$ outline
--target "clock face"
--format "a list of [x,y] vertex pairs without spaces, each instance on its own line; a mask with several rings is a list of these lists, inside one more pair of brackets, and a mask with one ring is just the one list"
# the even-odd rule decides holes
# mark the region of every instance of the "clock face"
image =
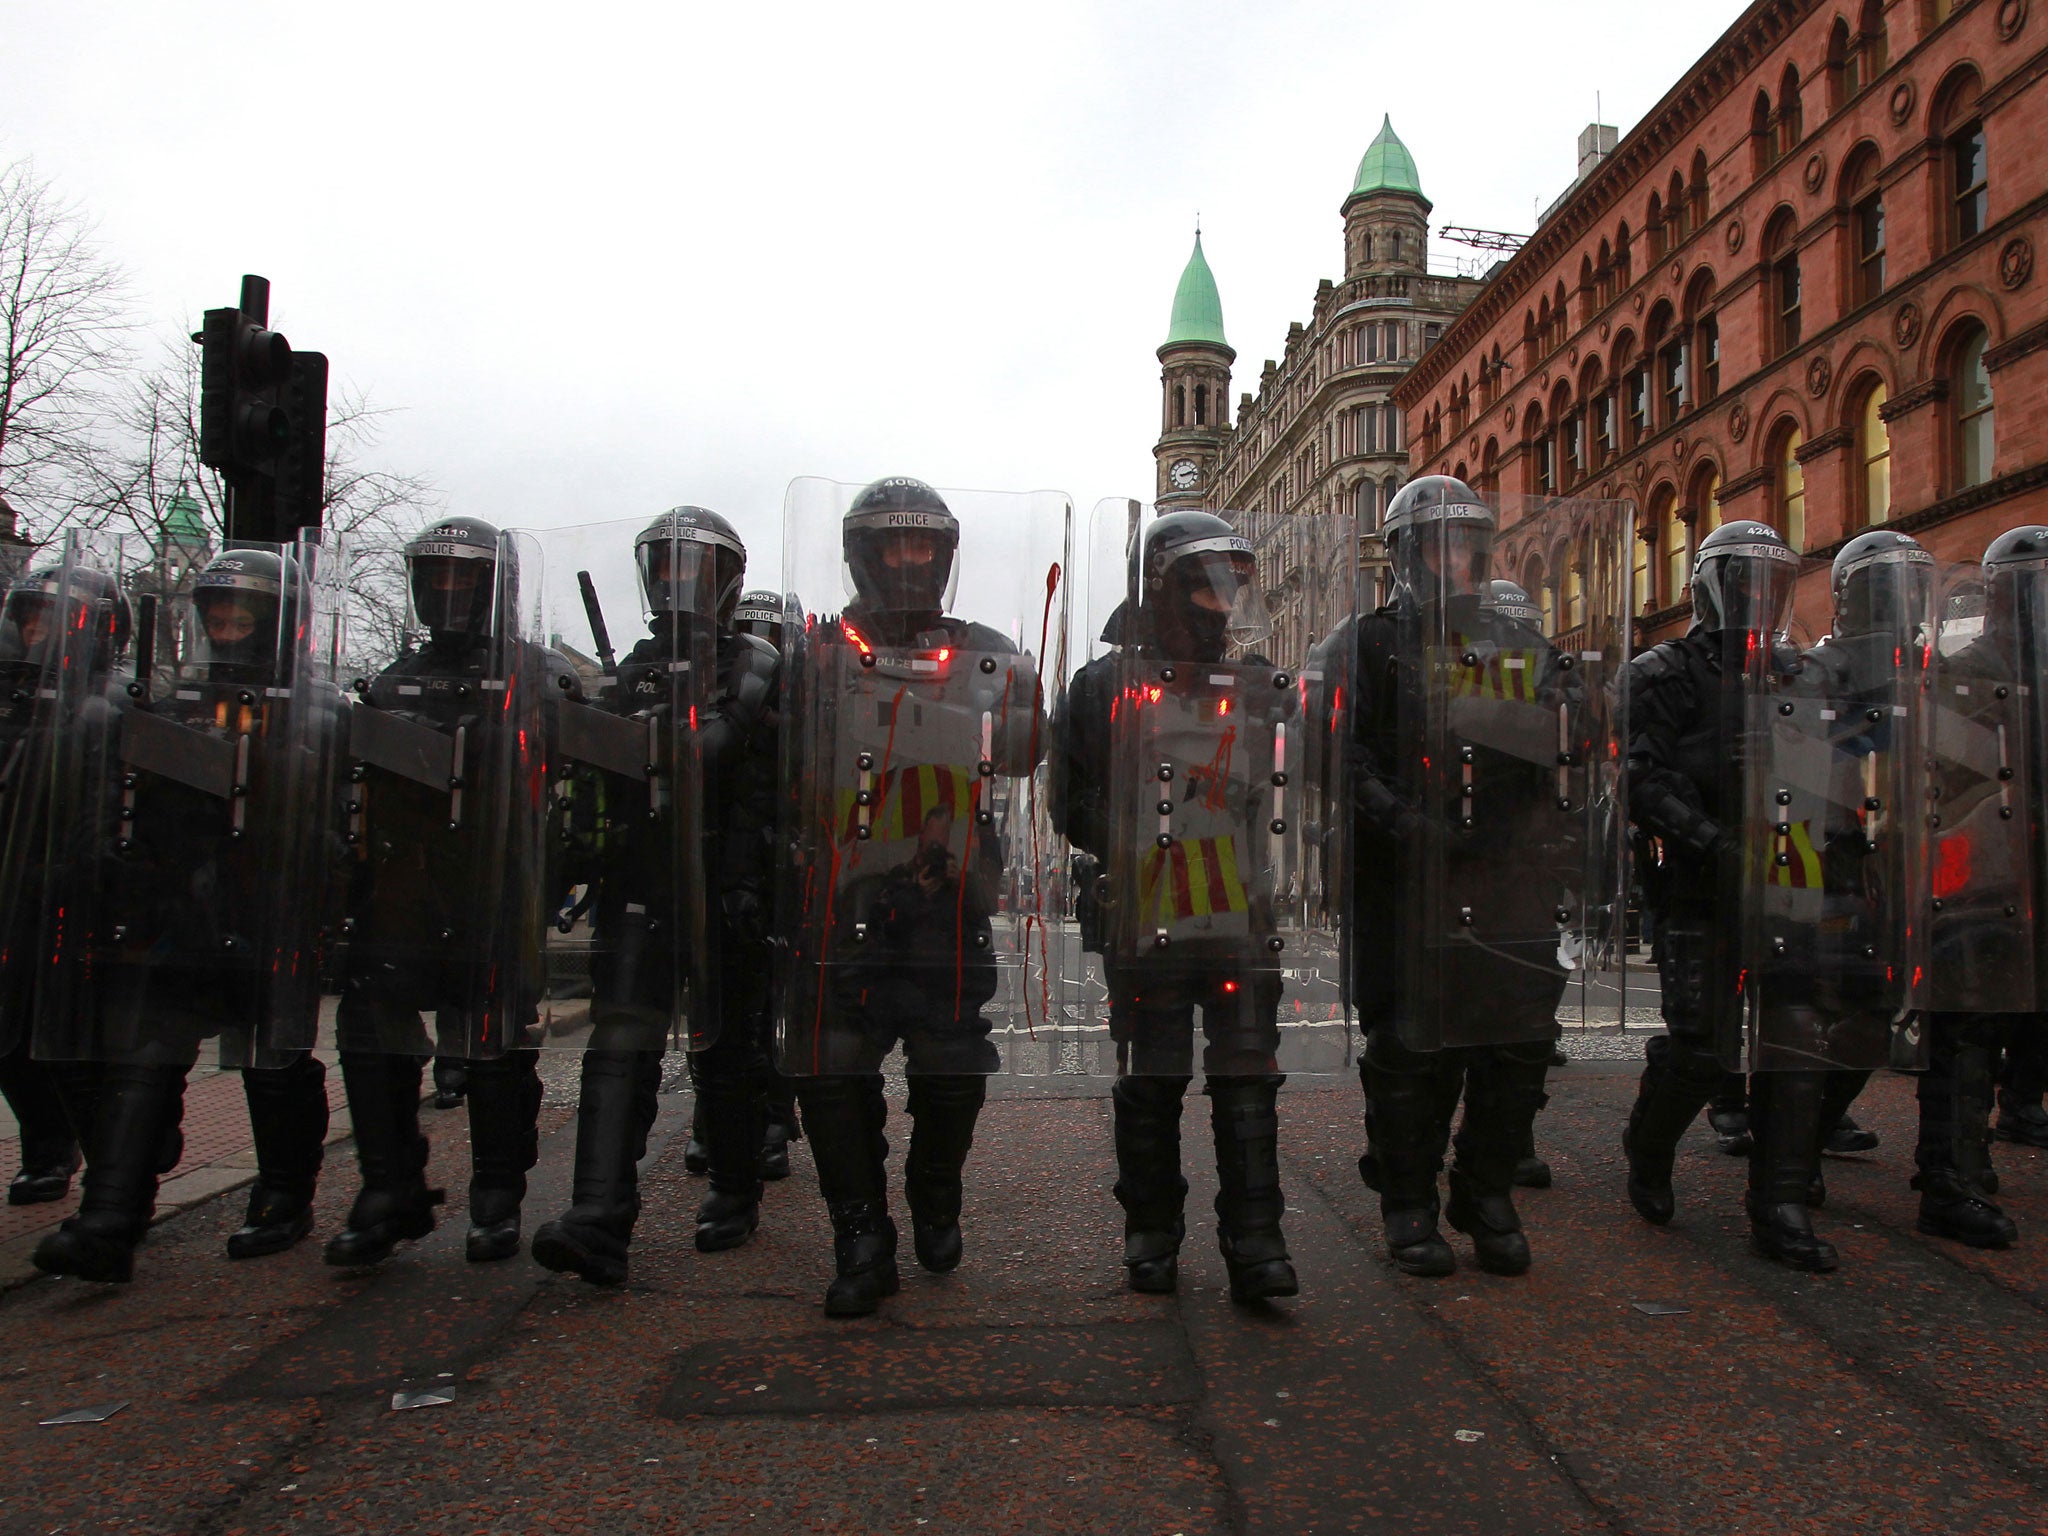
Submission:
[[1194,488],[1200,477],[1198,468],[1192,460],[1182,459],[1174,463],[1169,470],[1169,479],[1174,488],[1185,491]]

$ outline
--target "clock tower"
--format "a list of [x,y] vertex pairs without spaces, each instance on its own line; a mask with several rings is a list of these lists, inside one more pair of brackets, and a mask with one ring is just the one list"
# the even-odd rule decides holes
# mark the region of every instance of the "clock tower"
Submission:
[[1154,449],[1156,465],[1155,504],[1163,511],[1213,506],[1213,481],[1226,435],[1230,370],[1235,354],[1225,341],[1219,295],[1204,255],[1198,229],[1193,250],[1175,292],[1167,339],[1156,351],[1162,366],[1162,431]]

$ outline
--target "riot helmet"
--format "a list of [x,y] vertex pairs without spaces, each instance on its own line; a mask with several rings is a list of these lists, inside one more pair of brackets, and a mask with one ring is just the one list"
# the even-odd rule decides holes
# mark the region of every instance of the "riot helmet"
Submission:
[[844,576],[847,593],[861,612],[914,617],[942,615],[951,605],[955,589],[959,523],[941,496],[928,484],[910,477],[889,477],[865,486],[847,510],[843,523]]
[[655,617],[678,616],[715,624],[722,630],[730,625],[743,582],[746,554],[742,541],[725,517],[706,509],[686,505],[673,508],[650,523],[635,539],[635,557],[646,611]]
[[1397,597],[1418,605],[1462,599],[1471,600],[1487,595],[1495,513],[1469,486],[1454,477],[1437,475],[1415,478],[1397,492],[1387,510],[1381,529],[1390,559]]
[[[501,534],[492,524],[467,516],[447,519],[428,527],[407,543],[403,553],[414,622],[435,637],[486,638],[496,633],[496,614],[514,610],[509,585],[515,579],[501,555]],[[509,589],[502,596],[498,589],[501,573]]]
[[582,677],[569,657],[558,648],[550,646],[543,649],[541,659],[548,677],[549,693],[576,702],[583,702],[585,697]]
[[1982,555],[1982,569],[1988,593],[1986,624],[1990,631],[2011,641],[2024,634],[2048,635],[2048,526],[2023,525],[1996,536]]
[[1180,511],[1157,516],[1140,533],[1133,555],[1134,597],[1152,640],[1169,660],[1220,661],[1228,645],[1250,648],[1270,635],[1270,624],[1260,590],[1253,544],[1237,534],[1224,519],[1206,511]]
[[290,563],[273,551],[257,549],[228,549],[215,557],[194,577],[192,635],[187,655],[199,673],[232,672],[251,678],[271,678],[290,631],[288,586],[291,576]]
[[1837,640],[1872,635],[1904,639],[1926,628],[1930,622],[1934,564],[1933,556],[1909,535],[1887,530],[1870,530],[1846,542],[1832,564],[1830,585],[1833,602],[1833,633]]
[[1541,631],[1545,622],[1541,608],[1519,584],[1506,579],[1494,579],[1489,586],[1489,602],[1492,609],[1503,619]]
[[763,589],[753,589],[741,593],[734,617],[734,624],[737,632],[759,638],[773,646],[780,647],[785,616],[782,601],[777,593]]
[[66,628],[98,632],[91,663],[94,672],[109,672],[126,650],[132,630],[132,611],[128,598],[114,578],[101,571],[59,561],[38,566],[17,577],[7,592],[4,615],[4,649],[11,658],[38,664],[54,659],[62,645]]
[[1781,637],[1788,635],[1800,559],[1776,530],[1761,522],[1745,521],[1726,524],[1711,532],[1699,545],[1692,573],[1692,594],[1696,627],[1710,633],[1741,629]]

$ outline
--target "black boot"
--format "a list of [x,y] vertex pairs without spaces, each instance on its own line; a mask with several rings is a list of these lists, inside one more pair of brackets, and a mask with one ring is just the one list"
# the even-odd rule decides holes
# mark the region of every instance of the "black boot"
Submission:
[[526,1189],[526,1176],[538,1158],[537,1118],[543,1091],[538,1074],[536,1050],[514,1050],[502,1056],[467,1062],[472,1169],[469,1225],[464,1252],[469,1262],[490,1262],[515,1256],[519,1252],[521,1232],[520,1208]]
[[690,1130],[683,1157],[684,1166],[687,1172],[698,1175],[706,1174],[710,1166],[710,1155],[705,1132],[705,1109],[701,1095],[693,1093],[693,1104]]
[[1118,1175],[1114,1193],[1125,1214],[1123,1261],[1131,1290],[1148,1294],[1171,1294],[1177,1287],[1177,1254],[1185,1233],[1184,1210],[1188,1186],[1180,1167],[1180,1124],[1188,1076],[1120,1076],[1112,1087],[1114,1142]]
[[706,1145],[710,1154],[710,1192],[697,1211],[695,1245],[699,1252],[712,1253],[743,1245],[756,1229],[763,1187],[760,1169],[767,1103],[758,1078],[748,1077],[732,1080],[714,1077],[698,1082],[698,1102],[704,1109]]
[[[1516,1188],[1547,1189],[1552,1187],[1553,1179],[1552,1171],[1548,1162],[1537,1154],[1534,1140],[1532,1119],[1528,1132],[1518,1153],[1513,1174],[1513,1183]],[[1553,1051],[1549,1065],[1554,1067],[1561,1064],[1556,1059],[1557,1052]]]
[[830,1203],[828,1210],[834,1231],[836,1273],[823,1301],[827,1317],[847,1318],[871,1315],[878,1309],[880,1301],[899,1292],[900,1280],[896,1259],[897,1231],[883,1203],[874,1200]]
[[[1445,1096],[1455,1101],[1456,1087],[1445,1089],[1438,1079],[1461,1080],[1462,1074],[1456,1064],[1400,1046],[1391,1025],[1374,1028],[1359,1067],[1366,1096],[1373,1177],[1366,1182],[1379,1191],[1387,1245],[1396,1267],[1413,1276],[1438,1278],[1455,1272],[1455,1257],[1437,1225],[1440,1208],[1437,1177],[1441,1169],[1448,1127],[1440,1105]],[[1362,1158],[1361,1175],[1368,1173]]]
[[285,1252],[309,1233],[312,1225],[311,1207],[323,1158],[329,1119],[324,1064],[308,1053],[279,1069],[244,1068],[243,1081],[259,1172],[250,1194],[243,1226],[226,1240],[226,1253],[233,1260]]
[[1755,1145],[1751,1157],[1749,1187],[1745,1202],[1751,1225],[1752,1243],[1758,1254],[1800,1271],[1827,1272],[1837,1267],[1836,1249],[1815,1234],[1807,1201],[1810,1186],[1819,1168],[1819,1143],[1826,1074],[1820,1072],[1757,1072],[1751,1081],[1751,1118]]
[[637,1164],[644,1155],[646,1138],[658,1111],[661,1055],[652,1051],[591,1050],[585,1054],[581,1074],[571,1207],[560,1217],[542,1224],[530,1242],[535,1261],[556,1272],[574,1273],[593,1284],[614,1285],[625,1281],[628,1271],[628,1247],[641,1205],[637,1193]]
[[1228,1271],[1232,1301],[1243,1304],[1298,1295],[1298,1281],[1281,1231],[1284,1206],[1277,1159],[1277,1095],[1285,1077],[1277,1075],[1209,1078],[1203,1091],[1209,1096],[1219,1187],[1215,1202],[1219,1244]]
[[[1676,1147],[1714,1091],[1712,1070],[1698,1051],[1680,1052],[1670,1036],[1654,1037],[1646,1044],[1646,1065],[1621,1143],[1628,1164],[1627,1191],[1630,1201],[1645,1220],[1657,1225],[1669,1224],[1676,1212],[1672,1178]],[[1681,1057],[1694,1070],[1681,1074]]]
[[1822,1152],[1834,1156],[1853,1155],[1875,1150],[1881,1143],[1877,1133],[1859,1127],[1847,1112],[1873,1075],[1867,1071],[1832,1070],[1827,1073],[1821,1110]]
[[117,1063],[83,1068],[96,1078],[92,1115],[85,1128],[86,1165],[79,1211],[37,1245],[31,1259],[38,1269],[94,1281],[120,1283],[132,1279],[133,1252],[148,1230],[158,1187],[158,1162],[168,1126],[181,1114],[186,1065]]
[[801,1079],[797,1091],[819,1181],[834,1226],[836,1273],[824,1299],[827,1317],[852,1317],[872,1314],[881,1300],[899,1290],[895,1227],[888,1214],[885,1175],[887,1108],[878,1074]]
[[0,1057],[0,1090],[20,1127],[21,1169],[8,1186],[7,1203],[18,1206],[60,1201],[70,1193],[71,1180],[82,1162],[79,1144],[66,1110],[57,1078],[49,1064],[32,1059],[25,1042]]
[[2001,1027],[1994,1016],[1935,1013],[1927,1017],[1929,1063],[1918,1084],[1920,1118],[1915,1157],[1919,1169],[1911,1183],[1921,1193],[1917,1230],[1977,1248],[2004,1249],[2017,1240],[2017,1226],[1990,1198],[1996,1192],[1989,1179],[1988,1121],[1994,1089],[1992,1063],[1995,1042]]
[[1741,1073],[1725,1072],[1707,1105],[1708,1121],[1723,1153],[1732,1156],[1747,1156],[1753,1143],[1750,1127],[1747,1081]]
[[908,1079],[908,1111],[914,1124],[904,1170],[904,1190],[912,1221],[914,1246],[919,1263],[931,1273],[947,1273],[958,1267],[962,1257],[961,1211],[963,1195],[962,1172],[986,1092],[986,1079],[975,1074],[911,1074]]
[[324,1250],[325,1263],[342,1267],[376,1264],[388,1257],[398,1241],[423,1237],[433,1230],[437,1192],[429,1189],[424,1176],[429,1144],[418,1128],[420,1087],[426,1061],[422,1057],[342,1051],[339,1057],[362,1183],[343,1230],[328,1241]]
[[789,1149],[791,1143],[802,1139],[802,1130],[791,1081],[771,1069],[768,1082],[766,1120],[760,1158],[760,1176],[765,1181],[778,1181],[789,1177]]
[[1464,1115],[1455,1142],[1455,1157],[1450,1173],[1450,1199],[1446,1214],[1449,1224],[1472,1239],[1477,1263],[1488,1273],[1510,1276],[1526,1273],[1532,1254],[1511,1196],[1520,1150],[1531,1141],[1534,1118],[1548,1101],[1545,1087],[1549,1050],[1547,1041],[1493,1047],[1474,1052],[1467,1068]]
[[433,1107],[439,1110],[452,1109],[461,1106],[467,1093],[468,1075],[468,1063],[464,1058],[436,1056],[432,1062],[432,1077],[434,1085]]

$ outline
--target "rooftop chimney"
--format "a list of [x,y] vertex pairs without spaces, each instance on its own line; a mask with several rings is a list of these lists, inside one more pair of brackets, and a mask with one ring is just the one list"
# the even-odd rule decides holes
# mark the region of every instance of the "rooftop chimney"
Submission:
[[1575,182],[1583,182],[1615,148],[1618,142],[1618,129],[1611,125],[1592,123],[1583,130],[1578,139],[1578,164]]

